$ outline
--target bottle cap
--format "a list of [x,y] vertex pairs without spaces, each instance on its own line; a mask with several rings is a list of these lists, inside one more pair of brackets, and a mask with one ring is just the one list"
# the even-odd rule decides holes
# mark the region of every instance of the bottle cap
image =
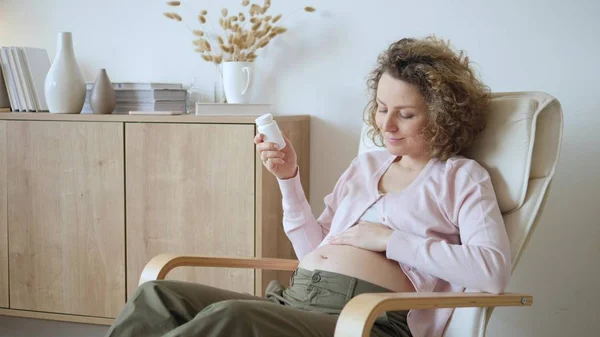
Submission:
[[273,117],[272,114],[268,113],[256,118],[256,120],[255,121],[257,126],[261,126],[266,125],[272,122],[273,121]]

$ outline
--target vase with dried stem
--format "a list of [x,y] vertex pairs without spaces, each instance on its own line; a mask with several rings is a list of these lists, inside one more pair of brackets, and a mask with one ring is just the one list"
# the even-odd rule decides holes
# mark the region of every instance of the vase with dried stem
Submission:
[[[260,50],[264,48],[275,38],[285,33],[288,29],[281,25],[291,15],[300,10],[310,13],[317,11],[314,7],[308,6],[297,9],[282,19],[282,14],[270,15],[271,0],[264,0],[262,6],[247,0],[243,0],[241,4],[246,10],[235,13],[225,8],[222,9],[219,18],[220,31],[215,31],[213,25],[208,19],[208,10],[201,10],[197,17],[201,29],[192,29],[183,19],[181,15],[174,11],[177,8],[181,6],[181,1],[168,1],[167,5],[173,7],[172,11],[164,12],[164,16],[172,20],[183,23],[194,36],[193,40],[194,50],[200,54],[203,60],[214,63],[222,82],[223,74],[221,66],[222,62],[254,62]],[[218,49],[213,46],[218,46]]]

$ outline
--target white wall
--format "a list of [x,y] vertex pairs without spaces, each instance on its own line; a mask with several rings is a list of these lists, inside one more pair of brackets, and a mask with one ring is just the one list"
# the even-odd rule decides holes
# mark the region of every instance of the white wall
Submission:
[[[509,286],[509,291],[533,293],[535,305],[531,308],[497,309],[491,321],[489,336],[597,336],[600,329],[599,290],[600,268],[599,185],[596,181],[600,152],[598,105],[600,68],[596,62],[600,53],[600,3],[596,0],[560,1],[556,0],[452,1],[393,1],[373,0],[350,4],[345,0],[313,1],[319,11],[314,15],[298,12],[287,20],[289,31],[267,48],[257,61],[259,76],[255,102],[271,102],[279,114],[312,114],[311,201],[316,214],[323,209],[322,200],[357,151],[362,109],[366,102],[364,80],[378,53],[394,40],[406,36],[422,36],[432,33],[451,40],[455,46],[467,50],[471,59],[477,62],[484,81],[495,91],[541,90],[554,95],[562,101],[565,117],[563,152],[545,214]],[[87,81],[93,81],[99,68],[106,68],[112,81],[175,81],[188,84],[192,76],[206,76],[206,86],[210,86],[215,73],[213,66],[205,63],[193,52],[190,35],[184,27],[161,16],[167,7],[157,0],[78,0],[0,0],[0,45],[34,46],[47,48],[53,60],[57,31],[73,31],[75,51]],[[61,323],[8,318],[0,318],[0,336],[101,336],[105,329]],[[274,0],[272,9],[286,13],[310,2]],[[185,1],[184,18],[191,21],[200,8],[201,1]],[[207,8],[212,16],[220,6],[235,8],[241,1],[228,0]]]

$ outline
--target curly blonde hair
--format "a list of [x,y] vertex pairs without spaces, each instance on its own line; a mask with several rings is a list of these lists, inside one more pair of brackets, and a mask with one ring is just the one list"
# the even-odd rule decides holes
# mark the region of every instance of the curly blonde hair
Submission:
[[468,59],[462,50],[458,53],[454,52],[449,43],[432,36],[423,39],[405,38],[391,44],[388,49],[379,55],[376,68],[369,74],[367,84],[370,96],[370,100],[364,110],[364,121],[370,126],[367,134],[377,146],[383,146],[383,138],[375,120],[377,109],[376,97],[379,80],[383,74],[387,73],[394,78],[417,86],[426,101],[428,109],[428,122],[421,132],[428,141],[430,156],[445,160],[469,147],[485,127],[484,113],[489,105],[491,94],[489,88],[476,77]]

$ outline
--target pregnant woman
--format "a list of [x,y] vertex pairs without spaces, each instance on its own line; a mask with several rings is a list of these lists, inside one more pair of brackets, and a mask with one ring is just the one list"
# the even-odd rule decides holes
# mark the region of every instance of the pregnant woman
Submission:
[[[377,65],[367,81],[372,96],[365,110],[365,121],[370,127],[370,138],[384,150],[364,153],[355,158],[325,200],[325,210],[316,219],[301,187],[294,145],[286,138],[287,145],[282,150],[259,134],[253,139],[264,166],[277,177],[282,194],[284,214],[283,227],[300,262],[287,286],[273,280],[267,288],[265,298],[190,283],[174,281],[154,281],[143,284],[131,298],[106,336],[256,336],[333,336],[339,313],[350,299],[362,293],[389,292],[459,292],[466,288],[495,293],[502,293],[509,279],[511,262],[508,238],[488,172],[475,161],[461,156],[461,152],[471,144],[485,127],[483,115],[489,104],[489,89],[476,78],[467,58],[451,49],[449,44],[434,37],[422,39],[401,39],[379,55]],[[453,309],[436,309],[386,312],[377,318],[371,336],[434,337],[441,336]]]

